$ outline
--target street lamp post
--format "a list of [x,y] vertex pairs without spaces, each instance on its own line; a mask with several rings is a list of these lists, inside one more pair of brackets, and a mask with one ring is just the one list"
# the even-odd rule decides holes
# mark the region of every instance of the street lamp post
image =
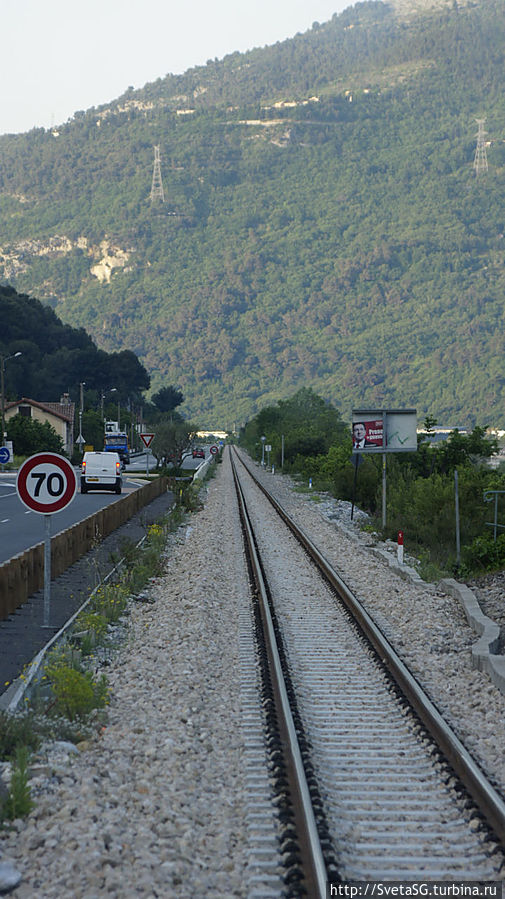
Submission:
[[104,419],[104,400],[107,392],[117,392],[117,388],[109,388],[106,390],[102,390],[101,397],[101,415],[103,421]]
[[83,392],[83,388],[86,382],[80,382],[80,398],[79,421],[79,435],[77,439],[77,443],[79,444],[79,449],[82,453],[82,448],[85,443],[82,432],[82,420],[84,405]]
[[262,448],[262,455],[261,466],[264,467],[265,463],[265,446],[266,436],[261,436]]
[[18,357],[23,354],[19,351],[7,356],[0,356],[0,380],[1,402],[1,424],[2,432],[1,436],[2,442],[1,446],[5,446],[5,388],[4,384],[5,378],[5,363],[10,359]]

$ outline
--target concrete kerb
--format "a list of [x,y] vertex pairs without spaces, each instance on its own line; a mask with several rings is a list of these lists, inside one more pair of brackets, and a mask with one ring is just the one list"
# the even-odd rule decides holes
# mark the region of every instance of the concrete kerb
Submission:
[[440,581],[439,587],[459,601],[462,605],[469,623],[476,632],[480,635],[480,639],[472,647],[472,666],[488,674],[495,685],[505,695],[505,656],[496,654],[500,641],[500,627],[483,613],[473,592],[464,584],[458,582],[451,578]]
[[400,577],[425,590],[439,589],[454,597],[462,605],[468,622],[480,638],[472,647],[471,652],[473,667],[486,673],[498,689],[505,694],[505,656],[496,654],[495,650],[500,646],[500,627],[483,613],[473,592],[465,585],[451,578],[443,579],[436,585],[423,581],[418,572],[413,568],[405,564],[400,564],[393,554],[396,544],[389,540],[383,547],[369,545],[358,535],[340,522],[332,522],[352,540],[386,562]]

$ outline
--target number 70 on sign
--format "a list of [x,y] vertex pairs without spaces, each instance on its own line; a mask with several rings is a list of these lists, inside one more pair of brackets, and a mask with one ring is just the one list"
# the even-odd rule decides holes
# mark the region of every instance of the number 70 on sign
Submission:
[[65,457],[52,453],[38,453],[24,462],[19,471],[16,483],[16,487],[19,498],[30,510],[43,514],[51,514],[62,510],[73,500],[77,487],[77,480],[75,472],[71,464]]

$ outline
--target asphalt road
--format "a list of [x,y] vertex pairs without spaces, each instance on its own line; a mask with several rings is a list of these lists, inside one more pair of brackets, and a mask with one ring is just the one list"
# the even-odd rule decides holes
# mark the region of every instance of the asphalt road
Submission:
[[[16,472],[0,474],[0,564],[30,547],[44,541],[45,533],[44,515],[28,510],[18,498],[16,490]],[[113,493],[105,492],[94,492],[84,495],[77,492],[73,501],[62,511],[51,515],[51,535],[53,536],[92,514],[112,502],[117,501],[120,497]],[[139,485],[128,478],[127,473],[123,478],[123,496],[137,489]]]
[[[44,541],[45,535],[45,523],[43,515],[28,510],[18,498],[16,490],[16,472],[0,473],[0,565],[30,547]],[[118,501],[119,497],[113,493],[99,491],[81,495],[78,489],[73,501],[62,511],[51,515],[51,537],[92,514],[112,502]],[[138,489],[139,484],[132,480],[137,472],[140,476],[146,472],[146,454],[134,456],[123,475],[123,495]],[[183,460],[182,467],[192,472],[205,461],[200,458],[194,458],[189,453]],[[149,452],[147,463],[150,469],[154,468],[156,460]],[[206,459],[210,456],[208,445],[204,447]]]

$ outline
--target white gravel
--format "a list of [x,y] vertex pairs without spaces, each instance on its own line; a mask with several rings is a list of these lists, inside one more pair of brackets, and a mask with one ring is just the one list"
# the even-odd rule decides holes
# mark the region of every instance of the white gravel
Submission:
[[[2,861],[12,863],[24,878],[15,891],[16,899],[91,899],[105,895],[119,899],[138,897],[240,897],[246,895],[247,850],[240,717],[238,607],[249,589],[228,462],[209,485],[203,511],[197,512],[169,547],[166,575],[151,588],[155,604],[134,605],[130,637],[107,674],[113,692],[108,727],[77,754],[68,747],[49,746],[32,784],[37,806],[26,821],[15,822],[15,830],[1,839]],[[328,515],[346,516],[346,509],[327,499],[321,505],[294,491],[288,479],[265,473],[261,474],[289,512],[297,518],[376,619],[457,732],[504,793],[505,789],[505,698],[484,674],[471,668],[470,647],[476,639],[456,601],[433,587],[418,588],[397,577],[384,563],[370,555],[367,536],[353,542]]]

